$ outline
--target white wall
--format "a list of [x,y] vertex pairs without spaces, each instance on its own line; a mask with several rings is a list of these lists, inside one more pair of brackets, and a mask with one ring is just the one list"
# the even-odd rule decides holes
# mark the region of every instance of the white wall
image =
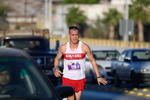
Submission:
[[[126,3],[126,0],[111,0],[111,4],[114,5],[118,5],[116,4],[123,5]],[[129,4],[131,4],[131,0],[127,0]]]
[[[111,5],[109,4],[102,4],[86,5],[57,5],[55,9],[56,9],[56,12],[54,16],[55,18],[54,25],[55,23],[54,28],[54,32],[52,33],[59,35],[63,36],[63,37],[67,36],[68,32],[67,24],[66,23],[65,18],[68,11],[68,7],[69,8],[73,6],[77,7],[81,10],[84,11],[84,15],[87,16],[88,20],[88,22],[93,22],[91,21],[96,20],[97,17],[101,18],[105,18],[104,17],[103,13],[106,12],[108,12],[110,8],[115,8],[120,12],[124,14],[125,9],[124,8],[124,4],[122,0],[112,0]],[[121,2],[116,2],[119,1]]]

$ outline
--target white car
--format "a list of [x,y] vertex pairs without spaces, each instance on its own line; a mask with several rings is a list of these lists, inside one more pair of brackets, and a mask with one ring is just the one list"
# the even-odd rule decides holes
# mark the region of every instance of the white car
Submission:
[[[106,79],[111,80],[112,80],[113,76],[112,78],[111,69],[111,62],[117,60],[117,58],[120,54],[119,51],[113,48],[105,48],[101,49],[93,49],[92,52],[98,66],[99,71],[100,75]],[[86,74],[87,80],[89,82],[93,81],[91,82],[95,82],[97,81],[97,77],[91,63],[88,58],[87,56],[86,61],[86,72],[85,70]]]

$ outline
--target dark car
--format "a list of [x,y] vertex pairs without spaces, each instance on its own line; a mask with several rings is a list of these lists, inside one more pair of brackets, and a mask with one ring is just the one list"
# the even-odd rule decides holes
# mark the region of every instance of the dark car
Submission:
[[112,70],[111,68],[114,78],[116,87],[117,85],[118,87],[121,83],[121,81],[126,81],[127,83],[129,82],[133,83],[134,86],[138,86],[141,83],[148,83],[149,85],[150,81],[150,49],[140,49],[136,48],[138,49],[127,49],[122,52],[120,56],[118,61],[116,61],[112,62],[111,66]]
[[[74,94],[74,90],[72,87],[66,86],[60,86],[56,88],[54,88],[54,87],[50,80],[47,79],[44,74],[41,74],[44,72],[39,71],[37,65],[33,59],[26,53],[24,51],[11,48],[0,48],[0,100],[42,100],[61,100],[63,96],[64,97],[67,97]],[[5,79],[1,77],[7,76],[6,79]],[[4,71],[8,71],[8,73],[3,73]],[[8,79],[8,75],[10,76]],[[7,81],[9,78],[9,82]],[[4,80],[4,82],[1,81]]]
[[32,56],[32,57],[37,63],[39,67],[51,80],[56,86],[58,82],[58,80],[54,75],[52,71],[52,69],[54,66],[54,58],[55,58],[57,54],[57,50],[51,50],[50,47],[49,40],[44,37],[40,36],[11,36],[7,37],[4,37],[0,38],[1,40],[1,47],[5,47],[5,46],[13,48],[16,48],[24,50]]

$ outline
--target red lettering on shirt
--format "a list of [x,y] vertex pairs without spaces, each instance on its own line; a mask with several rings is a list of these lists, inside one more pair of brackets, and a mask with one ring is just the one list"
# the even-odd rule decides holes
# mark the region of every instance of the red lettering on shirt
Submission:
[[70,53],[65,53],[64,55],[64,59],[69,60],[78,60],[86,58],[85,57],[85,53],[72,53],[74,54]]

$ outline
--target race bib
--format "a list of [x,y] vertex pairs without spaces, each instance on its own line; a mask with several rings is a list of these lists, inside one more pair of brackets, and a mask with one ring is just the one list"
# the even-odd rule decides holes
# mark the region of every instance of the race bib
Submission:
[[80,70],[80,64],[77,62],[69,62],[68,65],[68,70]]

